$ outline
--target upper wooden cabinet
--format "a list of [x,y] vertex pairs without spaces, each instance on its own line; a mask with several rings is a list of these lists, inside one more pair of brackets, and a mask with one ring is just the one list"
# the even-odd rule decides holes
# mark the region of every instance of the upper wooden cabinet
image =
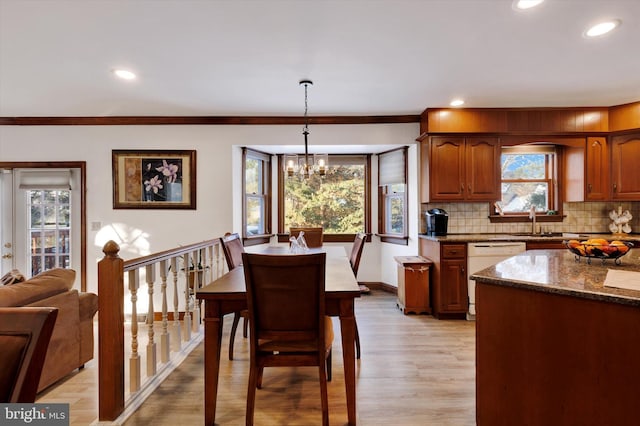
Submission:
[[585,201],[603,201],[609,199],[609,155],[606,137],[588,137],[586,143],[585,176]]
[[429,149],[429,200],[422,201],[494,201],[500,199],[500,144],[498,138],[465,137],[453,137],[440,136],[431,138]]
[[614,136],[611,141],[611,199],[616,200],[627,200],[640,201],[640,134]]

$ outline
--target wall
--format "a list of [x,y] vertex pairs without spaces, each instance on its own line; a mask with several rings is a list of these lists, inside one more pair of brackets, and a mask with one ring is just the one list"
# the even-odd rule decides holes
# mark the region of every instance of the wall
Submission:
[[[241,199],[239,195],[240,164],[239,147],[266,145],[298,145],[302,143],[301,126],[167,126],[0,126],[0,161],[87,161],[87,278],[89,291],[96,291],[96,262],[103,258],[102,247],[111,238],[121,246],[121,257],[127,259],[185,244],[219,236],[230,230],[239,232],[241,221]],[[197,210],[113,210],[111,149],[197,149]],[[311,126],[310,144],[315,145],[361,145],[363,150],[372,145],[414,145],[419,129],[418,123],[406,124],[344,125]],[[411,245],[381,249],[382,245],[375,236],[372,243],[365,246],[359,279],[363,281],[380,281],[395,284],[395,266],[392,259],[383,258],[397,252],[401,254],[417,254],[417,224],[411,228]],[[413,176],[409,179],[417,195],[417,159],[415,145],[410,158]],[[377,226],[377,198],[373,203],[372,221],[375,233]],[[415,208],[410,220],[417,218],[417,199],[410,202]],[[92,222],[99,222],[99,231],[91,231]]]
[[[630,224],[634,233],[640,232],[640,202],[576,202],[576,203],[563,203],[563,213],[566,217],[563,222],[553,223],[546,222],[537,224],[544,226],[548,232],[609,233],[609,225],[611,221],[609,217],[609,211],[618,210],[619,205],[624,210],[629,210],[634,218]],[[531,232],[531,222],[517,223],[490,223],[488,218],[489,212],[489,203],[428,203],[422,205],[422,212],[436,207],[443,208],[449,214],[448,227],[448,233],[496,233]],[[425,232],[425,222],[421,219],[420,232]]]

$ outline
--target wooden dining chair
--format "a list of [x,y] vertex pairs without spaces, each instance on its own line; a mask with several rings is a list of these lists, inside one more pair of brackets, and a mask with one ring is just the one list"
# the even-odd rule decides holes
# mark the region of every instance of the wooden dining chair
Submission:
[[[366,233],[357,233],[351,251],[349,258],[350,264],[356,280],[358,271],[366,237]],[[355,324],[355,334],[356,354],[356,358],[360,359],[361,354],[359,334],[358,330],[357,321]]]
[[0,403],[34,403],[47,351],[58,312],[58,308],[42,307],[2,307],[0,313]]
[[[220,240],[229,271],[234,269],[242,264],[242,255],[244,252],[244,247],[238,233],[226,233]],[[248,310],[243,310],[234,312],[234,316],[230,334],[229,345],[229,352],[228,354],[229,360],[233,360],[235,335],[241,318],[243,318],[243,337],[247,338],[248,318]]]
[[313,248],[322,247],[323,243],[323,227],[291,227],[289,231],[289,235],[298,238],[300,231],[304,231],[304,237],[308,247]]
[[269,255],[244,253],[243,260],[249,316],[250,351],[251,355],[246,412],[246,425],[253,425],[256,390],[262,388],[263,371],[265,367],[278,366],[317,366],[319,374],[323,425],[329,425],[327,385],[330,373],[333,331],[331,318],[325,315],[325,275],[326,253],[295,255]]

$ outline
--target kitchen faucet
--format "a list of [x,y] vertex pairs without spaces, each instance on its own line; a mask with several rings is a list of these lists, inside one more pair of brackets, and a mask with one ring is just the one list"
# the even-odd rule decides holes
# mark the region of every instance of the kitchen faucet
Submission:
[[535,206],[532,205],[530,209],[529,216],[530,219],[532,219],[532,229],[531,233],[535,235],[536,233],[536,221]]

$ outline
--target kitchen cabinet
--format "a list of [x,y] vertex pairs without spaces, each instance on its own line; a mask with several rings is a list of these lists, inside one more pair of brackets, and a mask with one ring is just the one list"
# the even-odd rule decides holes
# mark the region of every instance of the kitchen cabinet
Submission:
[[607,141],[606,137],[588,137],[586,145],[585,172],[585,201],[604,201],[609,199],[609,157]]
[[500,144],[498,138],[433,136],[430,141],[429,152],[429,201],[494,201],[500,199]]
[[433,262],[431,278],[432,309],[433,315],[437,318],[459,318],[464,319],[468,310],[468,288],[466,268],[467,260],[466,243],[452,243],[440,242],[427,239],[420,239],[420,254]]
[[611,141],[611,186],[612,190],[611,197],[612,200],[629,200],[636,201],[640,200],[640,134],[614,136]]

